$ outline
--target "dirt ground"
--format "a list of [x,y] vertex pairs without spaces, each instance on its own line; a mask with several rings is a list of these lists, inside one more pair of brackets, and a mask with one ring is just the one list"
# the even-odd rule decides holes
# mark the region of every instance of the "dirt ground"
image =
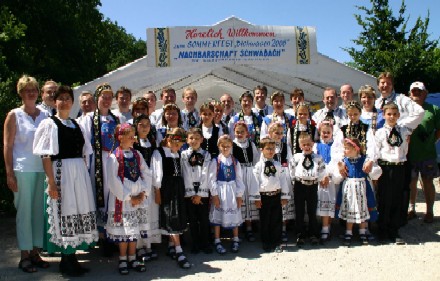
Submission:
[[[238,254],[228,253],[222,257],[215,253],[209,255],[201,253],[196,255],[189,254],[190,245],[183,246],[193,267],[188,270],[180,269],[177,264],[165,255],[165,245],[161,245],[158,250],[160,256],[158,260],[146,264],[147,272],[143,273],[132,272],[127,276],[120,276],[117,271],[117,255],[109,259],[101,257],[97,248],[88,253],[81,253],[77,256],[92,271],[82,277],[69,279],[94,280],[171,280],[276,280],[364,280],[401,280],[422,281],[440,280],[440,194],[439,179],[436,178],[436,188],[435,219],[433,224],[425,224],[422,219],[425,208],[423,193],[419,189],[417,208],[418,218],[411,221],[399,231],[407,244],[401,245],[372,243],[362,247],[358,241],[354,241],[353,246],[349,248],[343,246],[337,234],[333,235],[332,240],[324,246],[315,246],[307,245],[301,249],[295,247],[293,233],[289,231],[289,241],[285,246],[285,251],[281,253],[264,253],[258,240],[253,243],[244,241]],[[59,256],[45,258],[51,263],[51,268],[32,274],[27,274],[18,269],[19,255],[16,242],[15,229],[15,218],[1,217],[0,222],[1,243],[0,248],[0,280],[70,280],[58,272]],[[338,223],[333,225],[334,232],[342,233]],[[225,246],[229,246],[229,242],[225,240]]]

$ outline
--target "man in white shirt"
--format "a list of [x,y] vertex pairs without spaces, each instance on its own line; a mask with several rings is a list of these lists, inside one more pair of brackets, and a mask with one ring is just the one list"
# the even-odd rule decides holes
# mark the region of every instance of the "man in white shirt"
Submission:
[[55,106],[54,95],[58,87],[58,85],[55,81],[49,80],[45,82],[45,83],[41,89],[41,91],[42,103],[38,104],[37,106],[40,110],[44,110],[48,112],[49,112],[50,116],[55,115],[56,111]]
[[385,72],[380,74],[377,80],[378,87],[380,94],[380,98],[376,99],[375,106],[376,108],[380,109],[386,104],[393,102],[399,107],[400,117],[397,123],[402,126],[405,126],[413,130],[420,124],[423,119],[424,115],[424,111],[422,107],[413,101],[408,97],[402,94],[398,94],[394,92],[394,88],[393,84],[394,76],[389,72]]
[[[163,102],[163,106],[169,104],[175,104],[176,102],[176,93],[174,89],[165,87],[162,91],[161,94],[161,101]],[[154,111],[151,115],[153,115],[154,120],[156,120],[156,127],[160,127],[162,124],[161,120],[162,120],[163,111],[163,107]]]
[[312,118],[316,123],[319,126],[320,123],[325,120],[333,120],[333,124],[339,128],[346,123],[346,116],[345,111],[338,107],[338,99],[337,94],[335,89],[331,87],[325,87],[323,94],[323,99],[324,107],[313,114]]
[[342,104],[338,107],[341,109],[345,110],[345,107],[348,103],[349,102],[353,100],[354,93],[353,88],[350,84],[346,83],[340,87],[340,95],[342,102]]
[[263,86],[257,85],[254,89],[254,98],[255,104],[252,110],[255,114],[259,115],[262,117],[272,114],[273,110],[272,106],[266,104],[267,92],[267,87],[263,85]]
[[224,111],[223,115],[222,120],[226,124],[228,124],[230,120],[235,114],[234,106],[234,102],[232,97],[230,94],[226,93],[220,97],[220,102],[222,103],[224,107]]
[[123,86],[117,90],[116,96],[115,96],[118,108],[112,111],[115,115],[119,116],[121,115],[125,117],[125,120],[129,120],[133,118],[130,108],[132,95],[131,90]]
[[198,96],[196,90],[190,87],[186,87],[188,88],[185,88],[182,94],[182,100],[184,104],[185,108],[181,110],[181,115],[182,119],[183,127],[186,131],[190,129],[191,128],[196,127],[200,122],[200,117],[198,112],[194,105],[196,105]]

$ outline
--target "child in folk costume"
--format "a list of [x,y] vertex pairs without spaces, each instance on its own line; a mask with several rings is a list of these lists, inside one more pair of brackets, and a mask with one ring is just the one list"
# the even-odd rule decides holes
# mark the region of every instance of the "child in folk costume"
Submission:
[[[360,119],[362,111],[361,105],[356,101],[351,101],[346,104],[346,111],[349,123],[343,126],[334,133],[334,143],[331,152],[332,161],[338,164],[337,167],[341,175],[348,176],[348,171],[342,159],[344,155],[344,138],[351,138],[358,139],[360,142],[362,150],[366,156],[366,160],[363,167],[365,172],[370,173],[374,163],[377,159],[376,146],[375,142],[374,131],[372,127],[362,122]],[[371,234],[367,225],[366,231],[368,240],[372,240],[375,238]],[[336,185],[336,194],[340,193],[339,192],[340,185]],[[372,185],[368,185],[367,188],[372,189]],[[370,190],[369,193],[374,191]]]
[[220,254],[225,254],[226,250],[223,246],[220,240],[220,227],[228,229],[232,229],[233,235],[233,241],[231,245],[231,251],[236,254],[239,250],[239,246],[238,228],[242,223],[242,216],[241,212],[242,198],[245,188],[242,178],[242,169],[237,160],[232,156],[233,140],[227,135],[223,135],[218,140],[218,145],[220,152],[219,156],[211,161],[209,169],[209,176],[208,181],[210,188],[212,199],[210,214],[210,223],[214,226],[215,246],[215,250]]
[[[289,176],[290,174],[289,159],[292,159],[292,154],[286,143],[282,142],[282,140],[284,133],[284,128],[282,122],[275,122],[270,124],[269,129],[269,137],[275,141],[276,145],[275,151],[274,160],[280,162],[282,168]],[[288,194],[289,196],[288,203],[282,206],[283,223],[282,228],[282,242],[288,242],[287,227],[287,221],[295,219],[295,210],[292,180],[291,182],[290,177],[287,183],[289,190]]]
[[219,149],[217,145],[217,141],[219,136],[223,135],[223,131],[221,127],[216,126],[214,122],[214,106],[210,104],[206,103],[200,107],[200,114],[201,122],[200,127],[202,131],[203,135],[203,142],[201,146],[204,150],[209,152],[211,154],[211,158],[217,157],[219,153]]
[[376,165],[373,166],[371,172],[367,174],[363,167],[367,157],[362,152],[362,147],[359,140],[347,137],[344,141],[344,163],[348,170],[348,176],[344,176],[338,173],[334,174],[336,183],[340,177],[344,178],[341,188],[337,196],[336,207],[336,216],[346,221],[346,232],[344,236],[344,245],[350,246],[353,234],[352,232],[353,224],[355,223],[359,224],[359,234],[362,244],[368,244],[368,239],[366,234],[367,220],[374,221],[377,219],[377,211],[375,205],[375,200],[370,181],[367,176],[374,180],[379,178],[382,172],[381,168]]
[[308,227],[308,232],[310,239],[311,245],[316,245],[320,242],[317,237],[318,229],[318,224],[316,216],[316,213],[318,197],[317,193],[318,187],[318,183],[325,185],[325,181],[328,180],[325,171],[325,165],[321,156],[313,153],[313,144],[312,137],[306,133],[302,133],[299,137],[299,143],[302,153],[296,153],[291,164],[291,177],[294,181],[294,195],[296,220],[297,246],[300,247],[305,244],[305,240],[307,236],[304,220],[306,206],[307,204],[307,213],[309,218]]
[[255,242],[255,237],[252,231],[252,220],[259,220],[258,212],[255,206],[251,201],[249,195],[249,190],[257,184],[253,172],[253,168],[258,161],[260,156],[258,151],[253,141],[249,138],[248,125],[243,121],[238,121],[233,128],[235,137],[233,144],[233,155],[241,165],[243,182],[245,186],[245,190],[243,198],[242,213],[246,226],[246,239],[250,242]]
[[209,241],[210,237],[209,212],[209,201],[208,170],[211,159],[209,152],[205,151],[200,147],[203,140],[203,135],[200,128],[190,128],[187,134],[187,141],[189,148],[182,152],[181,159],[182,169],[185,186],[185,197],[192,241],[192,253],[197,254],[201,250],[207,254],[212,253],[212,248]]
[[[140,239],[138,241],[137,247],[138,249],[137,254],[138,258],[145,262],[148,261],[157,259],[158,257],[157,253],[152,248],[152,243],[154,244],[161,243],[161,233],[159,223],[159,206],[155,201],[155,197],[152,192],[151,195],[146,198],[146,215],[147,227],[146,229],[148,234],[146,238]],[[151,121],[147,115],[142,114],[134,119],[134,124],[136,132],[137,140],[133,145],[133,148],[137,150],[143,157],[148,167],[151,167],[151,161],[153,152],[156,148],[156,143],[154,135],[151,134]]]
[[155,189],[156,203],[160,205],[160,223],[163,233],[169,235],[169,243],[167,255],[176,260],[179,266],[184,269],[188,269],[192,266],[187,259],[182,249],[179,235],[183,233],[187,228],[187,218],[185,202],[185,187],[181,167],[180,150],[186,140],[186,134],[184,130],[180,128],[175,128],[168,132],[166,136],[161,143],[161,146],[153,152],[153,157],[151,162],[153,175],[153,185]]
[[261,237],[264,251],[269,252],[275,249],[275,252],[281,252],[282,248],[280,244],[282,231],[282,206],[286,205],[287,201],[290,197],[289,192],[288,182],[290,182],[288,171],[282,168],[280,162],[274,160],[276,142],[269,138],[263,138],[260,143],[260,147],[262,152],[262,156],[253,170],[257,184],[251,187],[251,195],[255,200],[255,204],[260,210],[261,232]]
[[378,181],[378,187],[377,194],[379,217],[378,221],[379,231],[379,240],[388,239],[399,245],[406,243],[399,233],[401,214],[402,210],[406,211],[407,206],[403,206],[404,188],[404,181],[406,172],[404,163],[407,159],[409,140],[411,133],[410,129],[397,123],[400,116],[399,108],[394,102],[384,105],[383,110],[385,125],[376,132],[376,149],[379,155],[378,163],[384,172]]
[[316,123],[311,119],[309,106],[304,103],[298,103],[296,110],[296,119],[292,121],[291,127],[288,129],[287,136],[287,146],[291,149],[292,155],[296,153],[300,153],[301,151],[298,139],[301,132],[305,132],[311,136],[313,141],[318,140],[318,131],[316,127]]
[[333,141],[333,125],[331,121],[324,120],[320,124],[319,129],[320,137],[320,141],[314,144],[314,153],[321,155],[326,166],[326,173],[328,180],[327,185],[318,184],[318,197],[317,216],[321,216],[322,226],[320,241],[321,245],[329,240],[330,236],[331,219],[333,219],[335,214],[335,208],[336,194],[335,185],[332,180],[333,166],[330,165],[331,159],[331,152]]
[[120,144],[110,156],[107,165],[108,170],[107,178],[110,191],[108,202],[108,218],[106,227],[107,233],[107,237],[112,241],[118,243],[119,249],[119,274],[124,275],[129,273],[128,269],[133,269],[139,272],[143,272],[146,270],[144,264],[136,259],[136,247],[137,239],[147,238],[147,202],[146,198],[149,196],[151,188],[151,172],[140,153],[132,148],[135,138],[135,130],[132,125],[125,123],[116,127],[115,136],[118,140]]
[[344,167],[343,163],[341,160],[344,155],[344,138],[354,138],[359,140],[362,148],[366,155],[366,161],[365,166],[367,174],[372,169],[373,162],[377,160],[375,138],[372,129],[368,125],[363,123],[360,119],[362,111],[361,105],[356,101],[351,101],[346,106],[346,110],[349,121],[348,125],[343,125],[336,133],[335,131],[334,143],[332,151],[332,159],[338,163],[338,167],[341,172]]

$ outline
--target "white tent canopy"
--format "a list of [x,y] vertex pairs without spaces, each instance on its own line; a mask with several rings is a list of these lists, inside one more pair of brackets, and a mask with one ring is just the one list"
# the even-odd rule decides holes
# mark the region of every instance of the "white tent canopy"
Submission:
[[[93,93],[99,83],[108,82],[114,90],[122,86],[126,86],[133,91],[133,97],[141,96],[144,91],[153,91],[158,95],[163,87],[173,87],[178,94],[177,100],[180,104],[180,95],[185,88],[190,86],[196,89],[199,96],[198,105],[202,103],[211,97],[218,99],[223,93],[230,93],[238,103],[238,98],[244,91],[251,90],[258,85],[265,85],[268,89],[269,94],[276,90],[286,92],[286,102],[289,98],[288,94],[295,88],[300,88],[304,91],[306,100],[312,103],[321,102],[323,89],[328,86],[338,89],[343,83],[350,83],[356,91],[362,85],[368,84],[373,86],[377,83],[375,78],[363,72],[356,70],[317,52],[311,57],[312,63],[308,64],[235,64],[218,65],[212,64],[189,64],[185,66],[169,67],[153,67],[147,66],[147,55],[114,71],[76,88],[75,96],[87,89]],[[242,21],[233,17],[221,22],[236,21]],[[76,102],[72,112],[76,112],[79,108]]]

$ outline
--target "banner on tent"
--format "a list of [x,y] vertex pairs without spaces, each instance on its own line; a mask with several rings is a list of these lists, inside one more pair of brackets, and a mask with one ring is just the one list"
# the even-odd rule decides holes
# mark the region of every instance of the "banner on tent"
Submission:
[[277,26],[255,26],[245,22],[235,20],[231,21],[227,20],[214,26],[202,27],[147,28],[147,34],[148,66],[162,67],[181,66],[187,66],[191,64],[297,64],[312,64],[314,54],[317,52],[315,30],[311,27]]

